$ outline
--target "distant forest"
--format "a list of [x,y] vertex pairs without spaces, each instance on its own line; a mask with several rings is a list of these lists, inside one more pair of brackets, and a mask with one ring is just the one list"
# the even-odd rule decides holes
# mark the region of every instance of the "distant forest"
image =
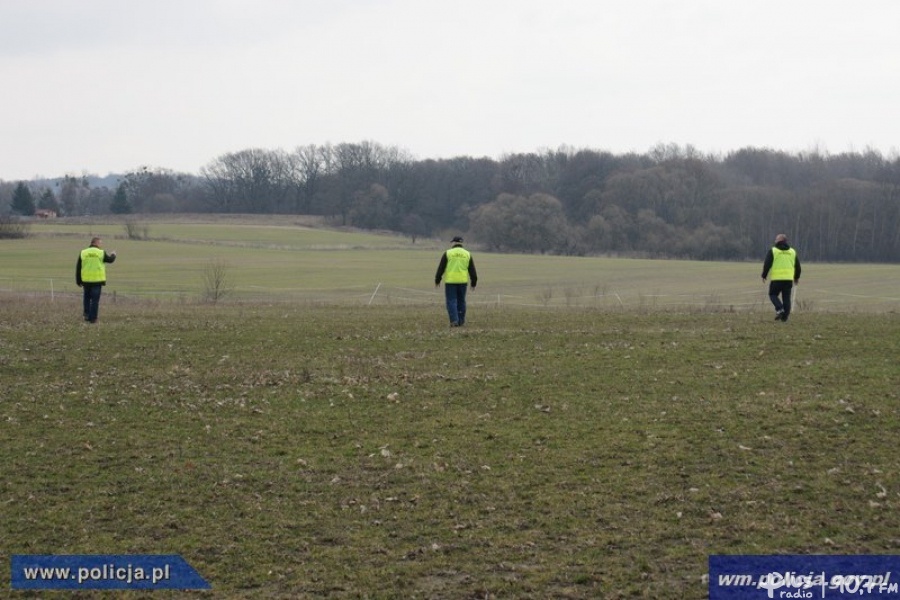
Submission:
[[194,175],[147,167],[104,179],[70,175],[54,180],[0,183],[0,214],[29,216],[42,207],[66,216],[98,215],[112,213],[248,213],[321,215],[334,225],[400,232],[412,238],[462,233],[483,249],[508,252],[663,257],[707,260],[740,260],[761,257],[778,232],[786,234],[805,260],[839,262],[900,262],[900,156],[886,157],[875,151],[831,155],[817,151],[792,153],[761,148],[745,148],[722,155],[704,155],[689,146],[659,145],[645,154],[614,154],[598,150],[566,148],[505,156],[499,159],[464,157],[418,161],[399,148],[364,142],[302,146],[293,151],[250,149],[222,155]]

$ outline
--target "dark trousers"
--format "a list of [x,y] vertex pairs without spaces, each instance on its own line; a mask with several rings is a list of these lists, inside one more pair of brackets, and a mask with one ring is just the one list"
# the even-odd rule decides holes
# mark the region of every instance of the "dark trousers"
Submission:
[[466,312],[466,300],[467,284],[463,283],[461,284],[445,283],[445,291],[446,305],[451,325],[458,326],[464,325]]
[[772,280],[769,286],[769,298],[777,312],[784,312],[785,318],[791,313],[791,298],[793,283],[791,280]]
[[92,323],[97,321],[98,317],[100,300],[103,286],[99,284],[93,284],[83,283],[83,290],[84,319]]

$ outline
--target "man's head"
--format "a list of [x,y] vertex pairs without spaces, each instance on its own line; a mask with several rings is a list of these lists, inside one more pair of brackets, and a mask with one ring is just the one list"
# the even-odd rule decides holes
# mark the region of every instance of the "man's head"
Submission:
[[775,239],[776,244],[780,243],[787,242],[787,236],[784,234],[778,234]]
[[450,242],[454,245],[462,245],[463,243],[463,238],[460,236],[454,236]]
[[98,248],[102,247],[102,239],[99,237],[93,237],[91,240],[90,245]]

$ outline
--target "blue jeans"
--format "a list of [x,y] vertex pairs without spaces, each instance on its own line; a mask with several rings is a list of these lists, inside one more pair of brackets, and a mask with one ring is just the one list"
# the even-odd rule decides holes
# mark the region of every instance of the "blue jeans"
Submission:
[[83,287],[84,320],[91,322],[96,322],[98,318],[100,299],[103,285],[97,284],[90,284],[84,283]]
[[466,301],[467,283],[460,284],[446,283],[445,288],[446,305],[451,325],[454,326],[460,326],[464,325],[466,312]]

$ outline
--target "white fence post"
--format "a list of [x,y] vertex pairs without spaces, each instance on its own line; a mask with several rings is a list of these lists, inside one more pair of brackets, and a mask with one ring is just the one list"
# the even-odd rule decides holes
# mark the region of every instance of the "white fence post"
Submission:
[[381,282],[379,282],[374,291],[367,305],[371,305],[381,285]]

